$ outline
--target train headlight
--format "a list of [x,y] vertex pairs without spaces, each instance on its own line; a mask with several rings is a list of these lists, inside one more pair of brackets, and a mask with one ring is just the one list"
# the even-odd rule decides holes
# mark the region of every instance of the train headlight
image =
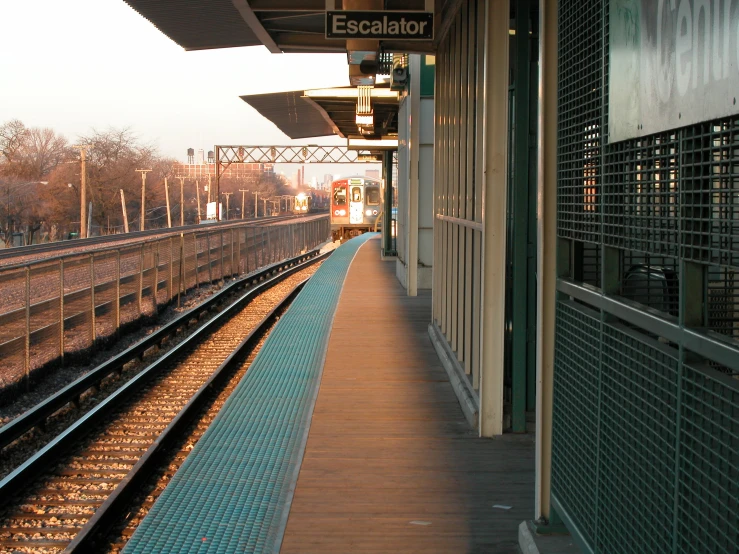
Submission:
[[376,215],[374,216],[378,215],[378,211],[377,210],[373,210],[372,213],[372,215]]
[[346,211],[343,209],[339,210],[339,211],[338,215],[343,216],[344,216],[346,215]]
[[307,211],[307,206],[302,206],[301,209],[303,211]]
[[335,216],[339,216],[340,215],[340,211],[339,210],[335,210],[334,213]]
[[367,211],[366,209],[365,215],[367,216],[371,216],[372,214],[372,210],[368,209]]

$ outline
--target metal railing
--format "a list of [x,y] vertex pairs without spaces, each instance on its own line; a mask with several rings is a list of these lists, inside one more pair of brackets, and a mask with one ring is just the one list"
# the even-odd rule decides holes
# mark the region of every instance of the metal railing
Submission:
[[156,316],[160,309],[172,302],[180,302],[183,295],[195,288],[242,274],[247,274],[272,263],[298,255],[324,242],[330,233],[327,215],[277,223],[269,222],[257,226],[252,223],[225,229],[200,229],[131,245],[122,245],[89,253],[76,253],[0,269],[0,391],[28,381],[40,369],[62,364],[91,351],[95,347],[118,336],[128,326]]

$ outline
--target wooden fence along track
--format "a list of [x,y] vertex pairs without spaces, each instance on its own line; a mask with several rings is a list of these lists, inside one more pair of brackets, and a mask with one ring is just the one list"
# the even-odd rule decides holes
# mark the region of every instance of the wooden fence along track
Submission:
[[0,307],[0,389],[26,382],[36,370],[66,361],[65,357],[90,351],[100,341],[116,336],[123,326],[156,315],[157,311],[193,288],[239,275],[307,251],[324,241],[328,234],[328,219],[323,215],[261,225],[247,224],[215,229],[206,228],[130,245],[119,245],[111,249],[82,254],[77,253],[11,267],[0,268],[0,285],[3,291]]

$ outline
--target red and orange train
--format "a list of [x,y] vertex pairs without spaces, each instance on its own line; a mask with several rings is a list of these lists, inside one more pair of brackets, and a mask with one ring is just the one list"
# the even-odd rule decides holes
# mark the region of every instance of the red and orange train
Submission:
[[356,176],[333,181],[331,185],[331,206],[330,215],[331,229],[333,240],[344,240],[374,230],[381,211],[381,181],[361,176]]

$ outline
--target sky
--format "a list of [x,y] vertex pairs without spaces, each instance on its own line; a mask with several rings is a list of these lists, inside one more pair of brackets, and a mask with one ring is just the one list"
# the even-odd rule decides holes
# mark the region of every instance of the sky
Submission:
[[[324,137],[294,142],[239,98],[239,95],[349,85],[345,54],[271,54],[263,46],[186,52],[121,0],[2,0],[0,32],[0,123],[19,118],[27,127],[50,127],[71,141],[93,129],[130,128],[142,141],[156,145],[162,155],[186,161],[186,148],[212,150],[215,144],[343,144],[339,137]],[[325,173],[358,172],[345,166],[307,165],[307,178],[317,176],[321,182]],[[294,164],[278,167],[290,178],[298,168]]]

